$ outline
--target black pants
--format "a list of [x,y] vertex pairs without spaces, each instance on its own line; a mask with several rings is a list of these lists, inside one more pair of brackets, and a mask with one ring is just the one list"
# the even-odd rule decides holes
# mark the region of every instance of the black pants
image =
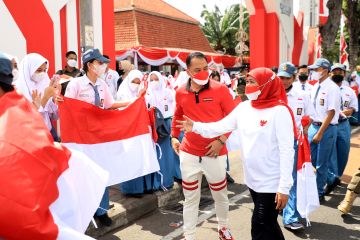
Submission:
[[255,206],[252,217],[252,225],[251,230],[252,240],[285,240],[283,234],[277,221],[277,218],[279,211],[275,209],[276,205],[275,200],[275,193],[260,193],[256,192],[251,189],[249,189]]

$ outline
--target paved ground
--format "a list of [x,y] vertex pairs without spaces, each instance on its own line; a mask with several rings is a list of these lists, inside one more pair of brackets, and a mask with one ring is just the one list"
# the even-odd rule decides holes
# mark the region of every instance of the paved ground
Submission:
[[[331,240],[360,239],[360,198],[356,200],[352,211],[352,215],[346,216],[342,216],[335,206],[343,199],[347,184],[343,183],[334,193],[326,198],[326,203],[322,206],[310,216],[312,226],[297,234],[295,234],[284,229],[285,238],[290,240],[301,239],[308,239]],[[133,240],[142,239],[146,240],[159,239],[180,239],[182,235],[182,227],[177,225],[181,225],[182,218],[181,211],[181,201],[177,204],[156,210],[129,225],[104,236],[100,240]],[[235,239],[240,239],[247,240],[251,239],[250,232],[250,221],[252,213],[253,205],[247,189],[243,184],[243,176],[238,152],[234,152],[230,154],[231,168],[231,174],[237,182],[229,187],[230,211],[230,226]],[[197,239],[217,239],[217,228],[212,199],[209,195],[209,191],[205,189],[203,195],[200,206],[199,223],[197,231]],[[344,183],[349,181],[351,175],[360,164],[360,132],[352,136],[350,159],[343,178]],[[281,223],[281,216],[278,221]]]

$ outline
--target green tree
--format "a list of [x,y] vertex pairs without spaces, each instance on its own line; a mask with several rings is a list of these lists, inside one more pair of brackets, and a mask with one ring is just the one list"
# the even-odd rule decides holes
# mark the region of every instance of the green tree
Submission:
[[[215,8],[213,11],[209,11],[205,5],[203,5],[203,10],[201,16],[205,21],[201,27],[205,35],[209,41],[211,46],[217,51],[221,51],[231,55],[236,55],[235,49],[237,42],[235,35],[238,30],[240,25],[239,20],[239,13],[240,7],[238,3],[229,7],[225,11],[223,15],[219,9],[215,4]],[[249,34],[249,15],[245,8],[244,13],[244,21],[243,26],[245,31]]]

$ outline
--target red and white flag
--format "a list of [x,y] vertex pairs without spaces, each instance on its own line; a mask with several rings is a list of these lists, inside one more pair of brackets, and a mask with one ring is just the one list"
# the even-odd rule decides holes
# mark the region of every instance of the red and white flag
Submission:
[[346,50],[348,46],[347,45],[344,34],[345,18],[344,14],[341,15],[340,32],[340,49],[339,62],[347,67],[347,69],[349,68],[348,55],[347,51]]
[[[310,145],[307,136],[301,133],[298,140],[298,151],[297,174],[297,209],[300,215],[307,220],[307,225],[310,225],[309,214],[320,206],[317,188],[316,180],[316,176],[311,162],[310,149]],[[309,116],[304,116],[301,122],[303,126],[307,126],[310,122]]]
[[159,171],[159,164],[157,159],[155,147],[149,126],[150,125],[148,113],[145,102],[145,98],[139,98],[126,108],[122,110],[105,110],[77,99],[64,98],[64,102],[59,105],[60,120],[61,138],[63,143],[70,148],[78,150],[84,153],[104,169],[108,171],[110,175],[109,179],[108,186],[116,184],[136,178],[154,172]]
[[13,91],[0,98],[0,204],[1,208],[0,215],[0,239],[35,239],[39,240],[58,239],[62,240],[73,239],[93,239],[84,234],[94,214],[98,207],[105,189],[108,178],[108,173],[102,169],[82,153],[71,151],[62,145],[54,143],[51,136],[40,115],[23,96]]

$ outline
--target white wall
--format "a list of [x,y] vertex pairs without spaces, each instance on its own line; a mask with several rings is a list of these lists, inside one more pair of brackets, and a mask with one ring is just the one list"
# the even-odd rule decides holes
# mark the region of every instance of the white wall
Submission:
[[6,6],[4,2],[0,0],[0,38],[0,52],[7,53],[16,56],[20,59],[26,55],[26,40]]

